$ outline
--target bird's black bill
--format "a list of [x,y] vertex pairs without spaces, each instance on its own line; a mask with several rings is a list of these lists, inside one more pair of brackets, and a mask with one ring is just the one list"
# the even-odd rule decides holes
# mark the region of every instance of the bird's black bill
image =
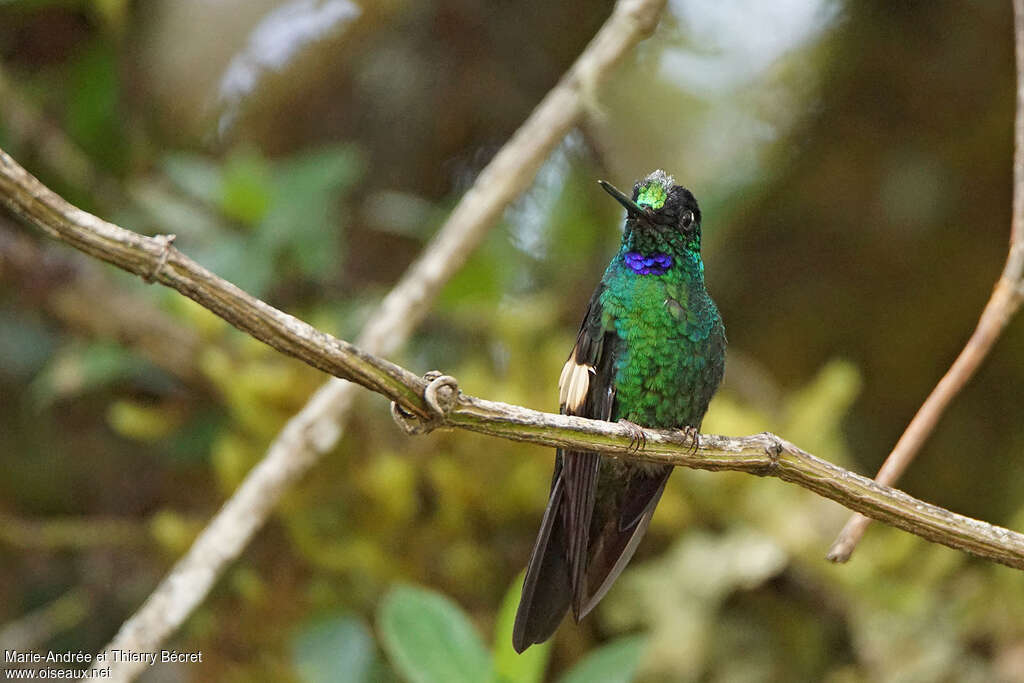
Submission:
[[630,217],[634,217],[646,214],[645,209],[641,207],[628,196],[611,184],[603,180],[597,181],[603,189],[620,203],[627,211]]

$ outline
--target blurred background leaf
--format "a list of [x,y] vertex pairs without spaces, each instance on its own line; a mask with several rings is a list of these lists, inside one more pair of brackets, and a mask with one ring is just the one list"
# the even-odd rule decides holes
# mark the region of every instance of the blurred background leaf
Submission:
[[292,647],[296,671],[304,683],[327,683],[338,680],[343,671],[344,679],[355,683],[362,683],[374,680],[371,675],[376,656],[376,650],[372,635],[366,625],[357,616],[327,616],[312,620],[293,636]]
[[634,678],[645,643],[644,637],[633,636],[620,638],[598,648],[589,654],[565,675],[559,679],[561,683],[584,683],[589,682],[612,683],[627,683]]
[[544,675],[550,655],[551,643],[547,642],[530,647],[522,654],[516,653],[512,646],[512,638],[516,612],[522,590],[524,572],[517,577],[510,587],[503,600],[496,619],[493,648],[494,666],[494,676],[492,680],[496,683],[538,683],[544,680]]
[[378,616],[378,623],[383,644],[396,668],[406,679],[415,683],[473,683],[489,679],[490,658],[473,626],[457,606],[448,599],[438,593],[408,586],[400,586],[391,590],[383,599]]

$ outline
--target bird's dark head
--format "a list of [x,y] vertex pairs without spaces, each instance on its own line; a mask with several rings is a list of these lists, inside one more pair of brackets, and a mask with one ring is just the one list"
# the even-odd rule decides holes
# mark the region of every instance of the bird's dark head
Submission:
[[634,185],[632,196],[627,196],[609,183],[599,180],[601,186],[627,210],[624,243],[630,249],[642,253],[669,252],[680,253],[687,251],[700,254],[701,214],[696,199],[690,191],[679,185],[674,184],[674,178],[661,170],[656,170]]

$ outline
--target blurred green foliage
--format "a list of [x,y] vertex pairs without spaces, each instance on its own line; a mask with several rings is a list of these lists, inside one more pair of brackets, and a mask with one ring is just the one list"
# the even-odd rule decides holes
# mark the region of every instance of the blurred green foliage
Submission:
[[93,43],[83,47],[67,74],[69,82],[65,124],[68,132],[90,158],[103,167],[116,172],[124,172],[130,142],[124,134],[122,121],[120,117],[120,100],[117,58],[114,45],[102,39]]
[[491,658],[467,617],[444,596],[410,587],[396,587],[384,597],[379,607],[378,622],[384,646],[396,668],[404,678],[414,683],[468,683],[487,680],[492,667]]
[[[252,148],[241,148],[229,154],[221,165],[201,156],[182,153],[171,154],[162,164],[167,178],[189,199],[208,211],[200,235],[193,226],[192,235],[206,242],[207,249],[201,252],[212,269],[257,296],[264,296],[269,285],[293,278],[320,283],[337,277],[344,260],[341,206],[338,199],[359,179],[362,165],[357,152],[350,146],[328,146],[274,163]],[[183,214],[182,199],[143,185],[135,190],[147,199],[148,223],[158,226],[174,225]]]
[[[437,593],[409,586],[397,586],[384,596],[379,609],[378,625],[383,645],[393,666],[403,679],[416,683],[535,683],[542,681],[550,652],[551,642],[535,646],[518,656],[511,647],[513,623],[522,583],[521,574],[507,592],[497,619],[494,637],[494,654],[487,651],[467,616],[447,598]],[[580,683],[599,680],[608,683],[629,682],[636,674],[645,638],[632,636],[619,638],[593,651],[557,680],[561,683]],[[350,670],[345,666],[336,666],[334,670]]]
[[339,672],[345,672],[346,679],[355,683],[362,683],[380,679],[374,670],[376,658],[373,636],[362,620],[353,615],[324,617],[309,621],[293,638],[292,652],[295,669],[300,679],[308,683],[326,683],[337,680]]
[[[617,244],[620,213],[593,182],[601,176],[622,184],[658,165],[675,172],[702,200],[708,285],[723,311],[731,343],[726,383],[702,426],[709,432],[741,434],[770,430],[833,462],[871,471],[963,343],[1002,264],[1009,211],[1012,49],[1003,4],[818,2],[788,8],[790,23],[775,26],[770,3],[673,3],[664,23],[599,93],[584,130],[571,133],[440,298],[420,330],[395,360],[417,371],[443,369],[471,394],[552,411],[557,377],[593,287]],[[873,527],[850,565],[829,566],[821,558],[847,512],[794,486],[738,474],[680,471],[674,474],[635,562],[594,615],[520,657],[509,646],[520,572],[528,555],[550,484],[551,451],[460,432],[408,438],[395,429],[380,397],[362,396],[336,450],[288,496],[270,523],[174,639],[173,647],[204,652],[204,665],[167,669],[180,680],[281,681],[377,680],[569,681],[1024,680],[1024,588],[1019,575],[890,529]],[[332,333],[352,339],[488,158],[570,63],[608,12],[607,3],[375,3],[351,27],[307,36],[279,70],[260,62],[231,127],[215,136],[222,76],[279,2],[0,2],[0,145],[81,206],[141,232],[177,234],[176,246],[227,279]],[[195,335],[189,374],[139,352],[146,342],[116,327],[84,332],[53,304],[81,266],[54,248],[31,278],[0,271],[0,520],[0,621],[7,624],[75,589],[91,606],[87,617],[60,621],[38,647],[97,650],[135,609],[325,377],[256,343],[177,294],[104,270],[109,285]],[[1015,528],[1024,527],[1024,471],[1014,465],[1024,448],[1022,331],[1018,321],[940,427],[907,482],[914,494]],[[119,521],[118,543],[81,529],[107,530]],[[0,215],[0,237],[19,228]]]

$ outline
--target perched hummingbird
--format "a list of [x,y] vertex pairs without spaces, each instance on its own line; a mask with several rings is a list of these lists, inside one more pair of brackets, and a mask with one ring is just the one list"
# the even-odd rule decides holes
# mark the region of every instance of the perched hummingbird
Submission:
[[[560,375],[559,404],[563,414],[623,422],[642,440],[641,426],[684,429],[696,445],[699,426],[724,373],[726,338],[720,314],[705,288],[701,246],[701,214],[693,194],[659,169],[634,186],[631,198],[603,180],[599,184],[627,210],[622,244],[592,296],[573,349]],[[528,565],[514,627],[513,644],[518,653],[551,637],[570,605],[577,623],[596,606],[631,559],[648,526],[673,467],[621,459],[592,452],[558,449],[549,499]]]

